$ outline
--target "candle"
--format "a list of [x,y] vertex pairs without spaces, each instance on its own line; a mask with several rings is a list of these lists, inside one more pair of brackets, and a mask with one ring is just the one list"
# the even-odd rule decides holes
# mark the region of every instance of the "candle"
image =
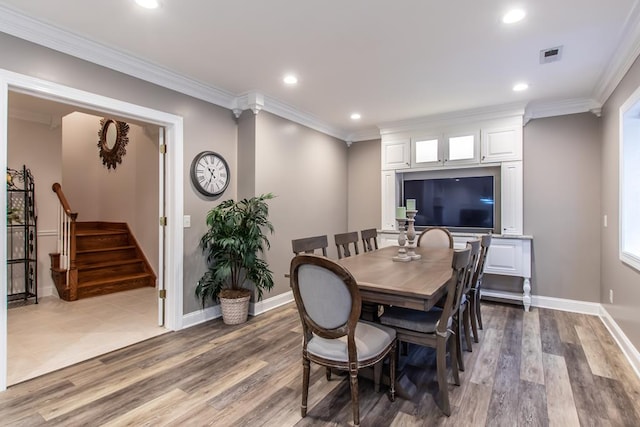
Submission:
[[406,208],[404,207],[397,207],[396,210],[396,218],[401,219],[407,218],[406,217]]
[[417,210],[416,209],[416,199],[406,199],[406,210],[411,211]]

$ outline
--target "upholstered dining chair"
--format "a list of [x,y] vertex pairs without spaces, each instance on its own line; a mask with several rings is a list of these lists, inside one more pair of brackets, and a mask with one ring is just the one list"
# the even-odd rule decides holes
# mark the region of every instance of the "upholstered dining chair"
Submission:
[[349,247],[353,244],[353,249],[356,255],[359,254],[358,239],[358,232],[348,232],[334,235],[335,242],[339,259],[353,255]]
[[458,310],[463,290],[466,270],[468,266],[471,251],[468,247],[462,250],[454,252],[452,263],[452,276],[446,284],[446,298],[442,308],[435,307],[428,311],[421,311],[397,307],[387,307],[380,319],[381,323],[395,328],[398,341],[411,343],[436,349],[437,376],[439,389],[441,410],[449,417],[451,411],[448,392],[446,358],[447,346],[449,346],[449,357],[455,385],[460,385],[457,354],[459,350],[457,342],[452,333],[453,321],[453,316]]
[[470,313],[469,293],[472,286],[472,282],[480,252],[480,240],[475,239],[467,242],[467,247],[470,251],[469,262],[465,269],[464,276],[464,284],[459,306],[457,312],[453,315],[454,329],[457,338],[458,346],[458,363],[460,370],[465,371],[462,349],[462,328],[464,330],[467,351],[472,352],[471,332]]
[[442,227],[428,227],[418,236],[417,246],[425,247],[453,248],[454,244],[452,235],[446,228]]
[[360,232],[362,240],[364,252],[369,252],[378,249],[377,232],[375,228],[368,229],[362,230]]
[[292,249],[294,254],[297,255],[301,253],[313,253],[317,250],[321,250],[323,256],[327,256],[328,239],[326,235],[325,235],[296,239],[292,240]]
[[[301,415],[306,417],[311,361],[323,366],[348,371],[349,375],[354,424],[359,426],[359,409],[358,372],[360,368],[377,365],[379,368],[385,357],[389,357],[390,398],[393,402],[395,395],[395,369],[396,333],[393,328],[360,320],[361,298],[356,281],[348,270],[328,258],[309,254],[302,254],[293,258],[290,268],[291,286],[303,329],[303,377]],[[375,375],[375,389],[379,391],[380,375]],[[374,373],[381,374],[381,369],[374,368]]]
[[480,294],[483,278],[487,255],[491,244],[492,236],[491,234],[486,234],[481,237],[481,249],[477,264],[472,281],[472,285],[469,294],[471,323],[475,342],[479,342],[478,335],[478,328],[483,330],[480,303]]

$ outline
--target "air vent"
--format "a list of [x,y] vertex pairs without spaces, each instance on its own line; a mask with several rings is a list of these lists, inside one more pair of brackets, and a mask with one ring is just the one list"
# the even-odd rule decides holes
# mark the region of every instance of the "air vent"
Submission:
[[554,48],[545,49],[540,51],[540,63],[543,64],[559,61],[562,56],[562,52],[563,46],[553,47]]

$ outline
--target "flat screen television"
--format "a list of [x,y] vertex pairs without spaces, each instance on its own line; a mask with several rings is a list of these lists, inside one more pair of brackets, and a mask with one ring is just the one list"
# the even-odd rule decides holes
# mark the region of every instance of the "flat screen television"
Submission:
[[494,176],[489,176],[410,180],[405,180],[403,184],[403,193],[404,199],[415,199],[418,212],[415,218],[415,226],[440,226],[456,228],[494,229]]

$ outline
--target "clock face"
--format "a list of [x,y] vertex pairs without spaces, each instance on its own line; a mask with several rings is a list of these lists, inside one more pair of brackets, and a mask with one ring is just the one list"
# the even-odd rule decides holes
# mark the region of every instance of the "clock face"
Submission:
[[191,179],[196,189],[205,196],[215,196],[221,194],[228,186],[230,178],[229,167],[223,157],[216,153],[210,151],[206,151],[197,155],[192,162],[191,171]]

